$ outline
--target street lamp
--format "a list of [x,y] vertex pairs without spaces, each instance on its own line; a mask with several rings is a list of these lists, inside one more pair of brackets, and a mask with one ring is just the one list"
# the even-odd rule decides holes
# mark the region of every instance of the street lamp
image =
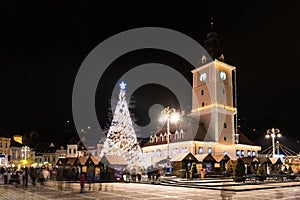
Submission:
[[24,158],[24,168],[26,165],[26,160],[27,152],[31,151],[29,150],[31,149],[27,146],[22,146],[21,151]]
[[274,157],[275,153],[275,138],[277,137],[281,137],[281,134],[279,129],[273,127],[272,129],[268,129],[266,134],[266,138],[270,138],[271,136],[272,140],[272,157]]
[[180,114],[173,108],[165,107],[161,112],[160,122],[164,123],[167,122],[167,158],[169,161],[169,151],[170,135],[170,122],[173,123],[175,123],[179,121],[180,119]]

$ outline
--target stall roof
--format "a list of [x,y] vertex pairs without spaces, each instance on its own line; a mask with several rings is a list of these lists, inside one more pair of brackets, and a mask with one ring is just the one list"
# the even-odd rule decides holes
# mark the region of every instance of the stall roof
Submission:
[[98,165],[102,157],[90,156],[90,158],[96,166],[97,165]]
[[281,158],[277,158],[276,157],[272,158],[269,158],[269,160],[270,160],[272,164],[281,164],[282,163],[280,159]]
[[66,164],[69,165],[73,166],[74,165],[77,158],[67,158],[67,160]]
[[66,164],[68,160],[67,158],[59,158],[56,164],[56,165],[61,166]]
[[191,153],[189,152],[186,152],[178,154],[172,158],[171,159],[170,161],[173,162],[179,162],[186,158],[187,156],[191,155],[193,158],[194,159],[196,160],[195,156]]
[[215,162],[221,162],[223,158],[224,158],[228,157],[226,158],[230,159],[228,155],[226,154],[221,154],[219,155],[215,155],[211,156],[217,161]]
[[128,164],[125,159],[121,156],[113,155],[105,155],[101,158],[100,162],[103,163],[111,165],[128,165]]
[[83,156],[85,157],[78,157],[78,159],[81,165],[85,165],[87,160],[88,160],[88,156]]
[[252,163],[258,162],[257,163],[260,161],[256,158],[258,157],[243,157],[242,159],[244,163],[250,165]]
[[195,155],[196,159],[200,162],[201,162],[209,155],[211,155],[207,153],[205,154],[199,154]]

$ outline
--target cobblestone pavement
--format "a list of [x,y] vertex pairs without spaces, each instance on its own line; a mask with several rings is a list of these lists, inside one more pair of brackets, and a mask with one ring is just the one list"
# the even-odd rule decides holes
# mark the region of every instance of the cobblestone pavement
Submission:
[[191,188],[178,187],[158,185],[133,183],[102,183],[102,191],[98,191],[99,187],[99,184],[91,185],[91,190],[88,189],[90,185],[86,184],[84,193],[80,193],[79,183],[71,183],[67,189],[64,184],[61,190],[54,181],[50,181],[44,186],[37,185],[36,187],[29,186],[28,188],[24,188],[20,185],[13,184],[11,185],[6,185],[0,184],[0,200],[18,200],[22,199],[31,200],[40,199],[38,200],[51,199],[56,199],[58,200],[63,199],[67,200],[70,199],[74,200],[79,199],[89,199],[98,200],[102,199],[112,200],[116,199],[121,200],[150,199],[154,200],[159,199],[184,199],[188,200],[199,199],[229,199],[226,197],[232,197],[232,199],[251,199],[255,198],[256,200],[271,199],[300,199],[300,186],[292,187],[287,187],[271,189],[252,191],[237,192],[229,191],[207,189]]

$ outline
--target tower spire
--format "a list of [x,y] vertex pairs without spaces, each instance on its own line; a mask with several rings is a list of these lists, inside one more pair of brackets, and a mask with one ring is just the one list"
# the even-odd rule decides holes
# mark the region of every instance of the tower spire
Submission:
[[223,61],[224,61],[224,57],[222,54],[222,50],[220,46],[220,39],[218,38],[218,34],[213,30],[214,28],[214,18],[211,18],[210,27],[210,31],[207,35],[207,37],[204,41],[204,47],[209,54],[213,60],[216,59]]
[[214,26],[213,18],[211,18],[211,23],[210,21],[211,28],[210,32],[214,31],[213,30],[213,24]]

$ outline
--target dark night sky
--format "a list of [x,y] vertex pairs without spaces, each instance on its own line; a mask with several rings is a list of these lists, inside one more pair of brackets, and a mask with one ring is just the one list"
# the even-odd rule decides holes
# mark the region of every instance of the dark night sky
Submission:
[[[294,139],[294,146],[299,138],[298,114],[300,110],[297,104],[300,100],[297,94],[299,90],[298,63],[300,41],[299,37],[300,33],[299,23],[300,15],[298,11],[299,3],[279,4],[255,1],[244,2],[234,1],[220,3],[215,1],[179,4],[174,1],[170,5],[152,1],[135,4],[122,4],[116,3],[104,4],[99,1],[84,1],[80,3],[71,1],[37,1],[33,3],[11,3],[1,6],[1,22],[0,89],[1,93],[0,106],[0,129],[6,130],[11,134],[37,130],[46,137],[48,133],[61,139],[66,128],[66,121],[72,119],[72,89],[77,71],[85,58],[92,49],[105,39],[120,32],[133,28],[148,26],[155,26],[173,29],[183,33],[202,43],[210,29],[210,17],[214,18],[214,29],[219,35],[226,62],[237,67],[238,85],[238,109],[241,122],[248,136],[253,140],[262,137],[265,131],[273,126],[280,128],[288,143],[290,139]],[[138,58],[133,62],[134,55],[138,56],[148,52],[137,52],[117,61],[128,67],[140,63]],[[112,87],[113,80],[106,78],[103,83],[108,88]],[[159,59],[157,51],[147,59]],[[107,112],[99,107],[99,112]],[[256,142],[267,142],[263,139]]]

